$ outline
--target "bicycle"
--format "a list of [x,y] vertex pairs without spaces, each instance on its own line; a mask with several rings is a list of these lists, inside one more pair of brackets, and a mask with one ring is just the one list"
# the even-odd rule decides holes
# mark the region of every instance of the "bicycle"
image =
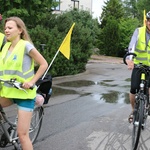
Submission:
[[[135,65],[135,68],[138,68],[141,73],[141,81],[139,87],[139,91],[136,92],[135,97],[135,102],[133,114],[133,122],[132,139],[132,150],[136,150],[138,147],[138,145],[141,133],[141,130],[145,130],[143,129],[146,128],[146,121],[148,116],[149,104],[149,86],[148,88],[149,83],[150,71],[150,67],[146,66],[141,63],[137,64],[139,65]],[[128,53],[124,56],[123,60],[126,65],[127,65],[126,61],[126,57],[130,55],[133,55],[131,56],[135,57],[137,56],[133,53]]]
[[[17,134],[17,122],[18,118],[17,115],[14,122],[10,121],[6,115],[5,111],[4,110],[0,104],[0,132],[0,147],[4,148],[9,143],[10,143],[14,146],[15,150],[21,150],[21,146],[19,142],[19,138]],[[32,142],[34,144],[39,134],[42,124],[43,117],[44,113],[44,109],[43,106],[35,106],[32,116],[29,132],[29,135]],[[8,84],[20,90],[23,90],[24,92],[28,92],[26,90],[21,87],[21,83],[17,82],[16,79],[5,80],[1,79],[0,78],[0,83],[3,83]],[[48,99],[49,99],[51,95],[46,93],[47,94],[43,93],[44,101],[45,99],[48,104]],[[40,87],[41,82],[36,84],[39,86],[37,93],[38,93],[42,94],[43,90],[41,93],[42,86]],[[51,85],[50,86],[51,88]]]

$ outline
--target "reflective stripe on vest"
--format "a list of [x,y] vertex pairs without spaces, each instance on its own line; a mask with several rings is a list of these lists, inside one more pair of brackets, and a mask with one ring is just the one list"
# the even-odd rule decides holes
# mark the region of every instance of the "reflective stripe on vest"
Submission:
[[[10,42],[7,42],[4,46],[2,51],[0,55],[0,78],[6,79],[15,78],[20,82],[29,81],[33,78],[34,74],[34,61],[32,58],[32,64],[29,70],[25,72],[24,73],[23,67],[23,63],[25,46],[27,41],[21,40],[20,40],[15,47],[11,53],[8,57],[9,58],[5,58],[7,54],[9,48],[11,44]],[[28,94],[27,94],[23,91],[17,89],[13,87],[6,85],[8,84],[3,84],[3,86],[1,90],[0,91],[0,96],[10,98],[30,99],[36,98],[35,97],[36,93],[36,89],[32,90],[29,89],[27,90]]]
[[[32,70],[26,74],[22,74],[24,73],[16,70],[5,70],[4,73],[5,71],[5,75],[16,75],[20,76],[20,77],[25,79],[26,80],[32,76],[33,76],[34,72],[34,70]],[[0,74],[2,73],[1,71]]]
[[139,30],[138,39],[135,50],[135,54],[138,56],[135,58],[134,59],[134,63],[137,64],[142,63],[147,66],[149,66],[150,64],[150,57],[149,59],[148,54],[150,54],[150,49],[148,45],[150,45],[150,42],[146,43],[146,27],[144,26],[145,27],[140,27]]
[[3,42],[4,38],[4,34],[0,33],[0,49],[1,49]]

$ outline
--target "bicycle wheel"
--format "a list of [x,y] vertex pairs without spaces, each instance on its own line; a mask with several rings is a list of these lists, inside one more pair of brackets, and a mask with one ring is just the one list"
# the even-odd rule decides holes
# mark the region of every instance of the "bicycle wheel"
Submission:
[[43,107],[36,107],[33,112],[33,113],[30,125],[29,134],[30,138],[32,142],[33,144],[37,138],[40,131],[42,125],[43,113]]
[[138,146],[139,141],[142,127],[143,119],[144,108],[144,104],[143,100],[141,100],[139,101],[139,105],[135,110],[135,111],[133,115],[133,125],[132,140],[132,150],[136,150]]
[[142,129],[143,131],[146,127],[147,120],[149,107],[149,101],[146,95],[144,98],[145,105],[144,103],[143,117],[143,124]]

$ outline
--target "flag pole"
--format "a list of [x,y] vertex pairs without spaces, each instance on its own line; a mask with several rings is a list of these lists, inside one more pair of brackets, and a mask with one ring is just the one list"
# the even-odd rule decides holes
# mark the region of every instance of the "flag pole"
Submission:
[[146,12],[144,8],[143,15],[143,26],[145,26],[146,14]]
[[59,52],[59,50],[58,50],[52,60],[50,64],[42,77],[42,81],[43,80],[49,70],[55,59]]
[[[74,22],[73,24],[68,32],[61,45],[55,55],[53,59],[47,69],[42,77],[42,81],[44,79],[46,75],[52,64],[59,52],[60,51],[68,60],[70,56],[70,40],[72,31],[75,24]],[[68,51],[67,52],[65,51],[67,48]]]

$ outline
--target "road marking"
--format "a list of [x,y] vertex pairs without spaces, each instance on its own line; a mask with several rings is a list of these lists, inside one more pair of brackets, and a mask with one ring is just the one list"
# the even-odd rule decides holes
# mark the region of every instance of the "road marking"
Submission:
[[109,150],[113,149],[122,150],[122,149],[127,150],[131,149],[131,136],[129,135],[125,135],[113,132],[111,133],[100,131],[98,132],[94,131],[94,132],[90,134],[87,138],[88,143],[88,147],[92,150]]

